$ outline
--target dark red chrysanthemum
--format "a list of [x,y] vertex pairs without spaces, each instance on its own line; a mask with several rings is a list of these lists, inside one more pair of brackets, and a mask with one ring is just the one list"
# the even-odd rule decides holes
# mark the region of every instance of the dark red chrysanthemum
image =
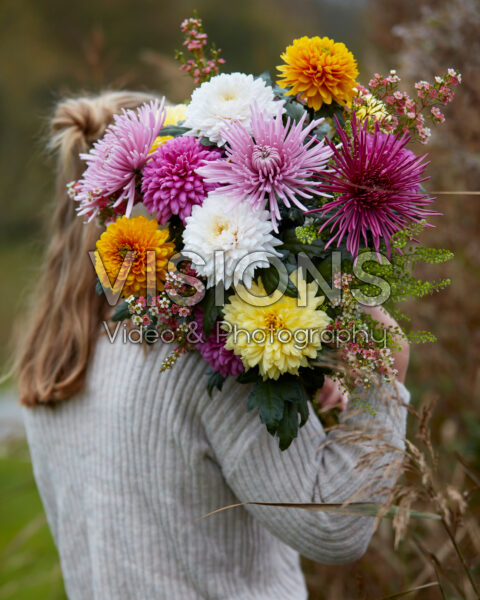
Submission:
[[333,195],[334,199],[312,212],[333,213],[322,226],[321,230],[329,226],[332,236],[326,247],[336,242],[338,246],[346,236],[347,250],[356,257],[358,253],[361,238],[369,246],[369,233],[378,252],[382,238],[389,254],[392,235],[403,228],[410,222],[418,222],[430,215],[439,214],[424,208],[434,200],[421,192],[420,183],[428,179],[424,174],[427,165],[426,156],[418,157],[405,147],[409,140],[407,135],[400,136],[379,132],[378,125],[374,134],[367,133],[367,124],[361,126],[354,116],[352,123],[353,137],[349,137],[343,129],[339,128],[339,134],[342,144],[338,149],[332,142],[328,142],[333,151],[332,171],[323,175],[324,183],[318,190]]

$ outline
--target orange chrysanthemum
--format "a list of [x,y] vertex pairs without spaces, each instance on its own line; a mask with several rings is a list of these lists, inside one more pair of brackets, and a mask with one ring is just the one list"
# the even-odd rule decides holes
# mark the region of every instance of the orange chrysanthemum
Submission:
[[295,95],[300,94],[302,99],[306,101],[309,107],[319,110],[324,103],[329,104],[334,100],[341,105],[350,105],[355,94],[354,89],[356,83],[355,79],[358,75],[357,63],[353,55],[343,43],[337,43],[326,37],[321,38],[317,36],[312,38],[305,36],[294,41],[280,57],[286,64],[277,67],[281,74],[281,79],[276,83],[283,88],[290,88],[286,95]]
[[97,242],[95,255],[96,259],[96,272],[104,286],[114,290],[125,281],[121,295],[126,297],[132,294],[136,296],[145,296],[147,291],[147,275],[155,269],[155,278],[151,280],[156,282],[157,289],[163,289],[168,261],[175,251],[174,242],[168,241],[169,233],[168,229],[158,229],[158,223],[143,216],[128,218],[124,216],[109,224]]

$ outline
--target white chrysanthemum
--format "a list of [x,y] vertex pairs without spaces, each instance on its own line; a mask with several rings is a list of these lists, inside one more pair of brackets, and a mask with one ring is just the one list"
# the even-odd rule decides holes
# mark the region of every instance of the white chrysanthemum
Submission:
[[[207,277],[207,288],[223,281],[225,289],[241,281],[248,288],[251,284],[255,267],[269,267],[269,259],[272,255],[281,256],[274,248],[283,243],[272,235],[272,224],[269,218],[269,212],[265,210],[253,210],[249,202],[239,202],[232,206],[234,199],[228,194],[217,192],[209,195],[201,206],[193,206],[192,215],[186,218],[186,227],[183,234],[184,249],[182,253],[192,259],[193,266],[199,275]],[[221,252],[215,256],[216,250]]]
[[250,130],[251,106],[256,103],[260,112],[273,117],[278,113],[279,105],[284,103],[274,99],[273,89],[262,80],[243,73],[220,74],[204,83],[194,91],[186,111],[186,119],[183,125],[191,130],[190,135],[205,136],[218,145],[223,145],[225,141],[220,133],[222,128],[231,121],[240,121]]

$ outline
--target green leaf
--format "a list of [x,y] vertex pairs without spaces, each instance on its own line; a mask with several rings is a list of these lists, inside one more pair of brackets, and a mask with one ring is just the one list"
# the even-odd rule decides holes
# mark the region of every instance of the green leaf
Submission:
[[282,451],[288,448],[295,437],[297,437],[299,424],[298,419],[297,407],[293,403],[287,402],[284,407],[284,412],[277,429],[277,433],[279,438],[279,446]]
[[280,248],[278,251],[281,255],[281,259],[289,274],[297,269],[298,265],[297,264],[297,257],[284,248]]
[[[282,387],[282,395],[285,400],[284,414],[276,432],[279,438],[279,446],[282,451],[288,448],[292,441],[298,434],[298,429],[304,425],[308,419],[309,414],[308,403],[308,398],[299,376],[285,375],[278,380]],[[300,414],[300,423],[298,417]]]
[[295,123],[299,122],[306,112],[303,106],[297,102],[287,102],[284,107],[286,115],[292,119]]
[[282,288],[286,286],[284,293],[287,296],[296,298],[298,295],[298,291],[296,287],[292,282],[288,276],[285,272],[279,273],[274,264],[269,267],[261,270],[260,275],[267,294],[271,294],[278,288],[280,283],[282,284]]
[[250,394],[247,403],[247,411],[258,407],[261,421],[265,424],[269,433],[279,437],[279,446],[282,451],[288,448],[292,441],[298,434],[298,428],[305,424],[309,415],[307,395],[299,378],[291,375],[283,375],[277,380],[269,380],[258,382]]
[[346,123],[343,115],[344,111],[344,108],[336,102],[332,102],[331,104],[323,104],[320,110],[316,111],[315,116],[317,118],[323,117],[326,118],[332,118],[336,116],[339,122],[340,126],[342,126]]
[[179,126],[171,125],[169,125],[162,128],[159,133],[159,136],[169,136],[178,137],[183,135],[187,132],[190,131],[188,128]]
[[310,244],[305,244],[298,239],[295,232],[295,229],[289,229],[284,232],[282,237],[283,239],[283,244],[280,248],[280,250],[286,249],[292,253],[297,254],[303,252],[310,257],[321,257],[326,255],[325,248],[325,243],[322,239],[318,238]]
[[214,146],[215,144],[208,138],[204,136],[205,137],[202,137],[198,140],[201,145],[206,146]]
[[128,307],[128,302],[124,302],[116,306],[114,313],[111,320],[115,322],[122,321],[131,317],[131,314]]
[[334,131],[329,121],[325,120],[317,127],[312,131],[312,134],[316,136],[319,140],[324,140],[326,136],[327,138],[331,132]]
[[226,379],[222,374],[218,372],[214,372],[213,370],[209,369],[208,373],[209,377],[207,384],[207,391],[210,397],[212,394],[214,389],[216,388],[221,391],[224,383]]
[[260,74],[257,78],[257,79],[261,79],[269,86],[273,85],[272,84],[271,76],[269,72],[270,71],[264,71],[264,72]]
[[255,383],[262,381],[262,377],[259,373],[257,368],[252,368],[245,371],[238,376],[236,380],[237,382],[242,384]]
[[[174,243],[175,247],[180,251],[183,246],[183,241],[182,236],[185,228],[180,218],[176,215],[172,215],[168,223],[169,230],[170,236],[170,240]],[[179,266],[177,263],[177,268]]]
[[274,84],[276,85],[272,86],[273,91],[276,98],[285,100],[286,96],[286,90],[282,88],[277,84]]
[[95,289],[96,294],[100,296],[103,294],[103,288],[101,283],[99,279],[97,278]]
[[269,432],[273,435],[272,431],[275,432],[283,415],[284,401],[280,393],[280,389],[278,383],[273,380],[259,381],[250,393],[247,403],[247,411],[250,411],[257,406],[262,423],[266,425]]
[[215,304],[215,286],[206,291],[205,297],[201,305],[203,312],[203,320],[202,324],[204,333],[207,339],[211,335],[214,326],[218,315],[218,308]]
[[306,423],[309,417],[309,413],[308,402],[306,394],[303,394],[302,399],[297,401],[297,409],[300,415],[300,420],[299,427],[303,427]]
[[325,378],[325,373],[319,368],[307,367],[303,367],[299,369],[299,374],[306,388],[310,390],[315,391],[323,387]]
[[[330,256],[321,261],[316,267],[318,271],[322,276],[325,280],[331,283],[332,275],[332,257]],[[343,263],[342,265],[342,273],[343,271]]]
[[288,208],[283,205],[280,206],[281,222],[281,227],[285,230],[287,230],[289,226],[289,222],[295,225],[295,227],[304,223],[305,219],[305,211],[295,206],[291,206]]

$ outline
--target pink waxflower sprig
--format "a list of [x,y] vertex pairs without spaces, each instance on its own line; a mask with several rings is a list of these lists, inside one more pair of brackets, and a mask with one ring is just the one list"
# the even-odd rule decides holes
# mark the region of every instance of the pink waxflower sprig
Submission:
[[191,308],[177,305],[173,302],[165,291],[156,296],[148,299],[142,296],[138,297],[133,296],[129,296],[126,300],[133,324],[138,327],[146,327],[153,326],[159,329],[170,328],[173,330],[178,330],[178,317],[188,317],[191,313]]
[[195,344],[198,340],[198,336],[191,337],[192,330],[191,326],[194,321],[193,307],[175,303],[175,299],[190,297],[197,291],[194,286],[186,284],[182,275],[193,277],[197,275],[190,263],[184,261],[177,271],[167,271],[164,289],[157,296],[149,297],[131,295],[125,299],[132,324],[140,330],[143,338],[147,344],[153,344],[159,340],[165,343],[173,345],[173,350],[162,362],[160,372],[172,368],[178,359],[186,353],[195,349]]
[[430,129],[426,126],[427,120],[439,125],[445,121],[445,117],[440,108],[451,102],[454,97],[454,88],[462,82],[461,74],[450,67],[445,75],[436,76],[433,84],[426,81],[420,81],[415,84],[417,98],[412,98],[408,93],[398,90],[400,78],[393,69],[386,78],[375,72],[367,87],[357,86],[359,95],[356,100],[357,105],[367,100],[370,95],[383,103],[391,119],[383,121],[384,131],[394,133],[409,133],[412,138],[427,144],[431,134]]
[[225,60],[219,56],[221,51],[212,43],[209,50],[210,59],[205,52],[208,36],[204,31],[202,21],[197,15],[196,11],[194,11],[194,17],[186,19],[181,23],[181,30],[185,38],[183,45],[193,58],[186,58],[183,51],[175,50],[175,57],[181,64],[180,69],[188,74],[192,77],[197,85],[210,80],[214,76],[218,75],[221,65],[225,63]]
[[171,369],[181,356],[195,349],[189,338],[190,330],[190,324],[188,319],[191,315],[193,310],[189,307],[179,306],[172,301],[167,293],[164,291],[154,297],[150,298],[129,296],[126,300],[133,325],[139,328],[146,343],[155,343],[159,339],[165,343],[173,345],[173,350],[164,360],[161,365],[160,372]]

